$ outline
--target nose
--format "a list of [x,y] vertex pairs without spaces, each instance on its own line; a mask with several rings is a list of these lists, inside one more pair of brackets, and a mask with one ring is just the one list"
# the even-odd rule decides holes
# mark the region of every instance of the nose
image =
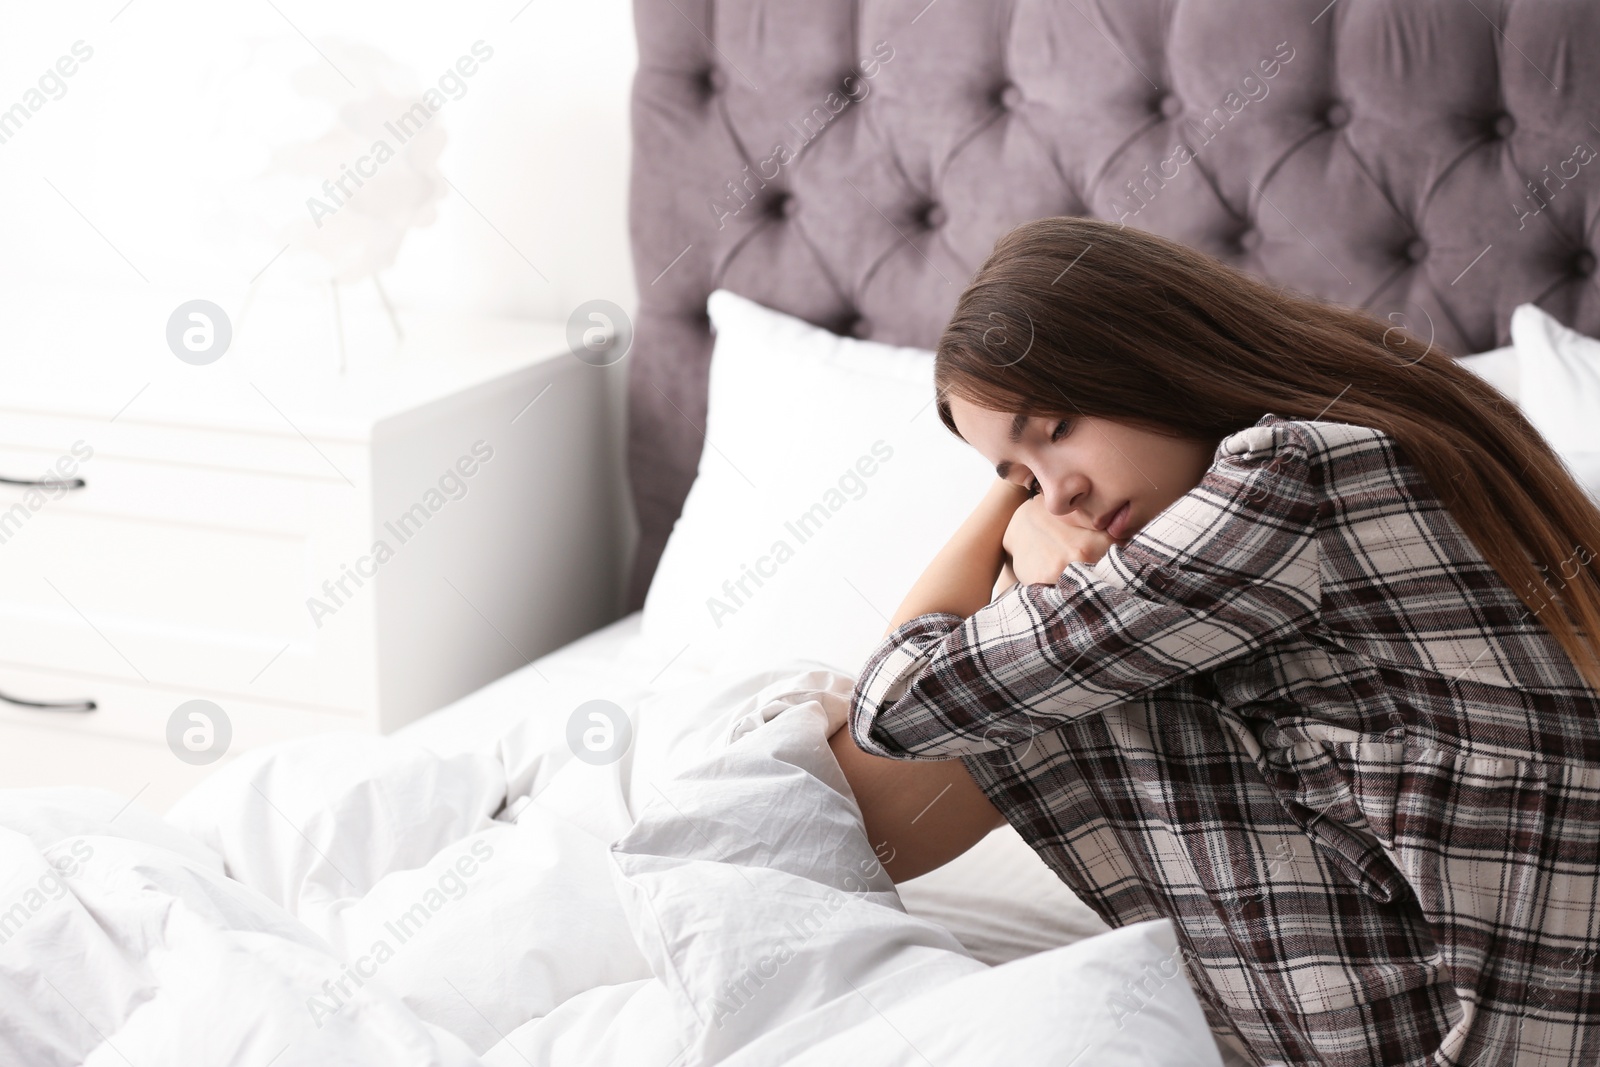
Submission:
[[1041,480],[1042,493],[1047,512],[1055,516],[1064,517],[1078,510],[1087,495],[1089,487],[1086,479],[1076,474],[1071,474],[1046,484]]

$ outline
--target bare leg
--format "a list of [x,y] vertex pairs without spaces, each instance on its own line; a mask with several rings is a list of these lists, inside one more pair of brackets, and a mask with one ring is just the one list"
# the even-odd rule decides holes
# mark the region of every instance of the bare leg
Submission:
[[856,745],[847,728],[839,728],[828,740],[862,811],[869,841],[894,883],[903,882],[953,860],[1007,820],[987,798],[959,759],[934,761],[889,759],[866,753]]

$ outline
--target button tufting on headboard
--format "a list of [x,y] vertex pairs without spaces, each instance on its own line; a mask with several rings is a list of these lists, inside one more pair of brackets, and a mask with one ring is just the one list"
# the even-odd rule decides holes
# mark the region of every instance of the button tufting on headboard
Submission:
[[1030,218],[1061,212],[1088,214],[1173,237],[1281,284],[1382,315],[1426,309],[1440,349],[1460,355],[1508,343],[1511,308],[1531,299],[1574,328],[1600,335],[1594,220],[1600,213],[1600,64],[1580,60],[1600,52],[1600,4],[1585,0],[1471,6],[1455,0],[1127,0],[1091,5],[1072,0],[817,0],[634,0],[640,64],[633,88],[630,226],[640,301],[628,369],[628,469],[641,526],[628,606],[638,607],[699,462],[711,341],[703,304],[716,285],[846,334],[931,348],[964,283],[1003,232]]
[[799,211],[799,204],[795,197],[790,193],[782,191],[777,191],[768,200],[767,214],[777,218],[788,219],[795,217]]

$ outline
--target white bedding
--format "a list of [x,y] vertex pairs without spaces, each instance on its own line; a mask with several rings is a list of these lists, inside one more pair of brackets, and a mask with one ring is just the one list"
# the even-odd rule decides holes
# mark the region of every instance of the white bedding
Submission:
[[[527,708],[548,702],[571,708],[586,699],[607,698],[629,707],[641,694],[706,679],[710,672],[661,655],[642,633],[642,614],[636,611],[396,733],[445,755],[499,748],[506,766],[519,768],[508,785],[511,796],[540,791],[550,772],[550,761],[539,762],[541,753],[565,754],[555,740],[561,724],[552,720],[536,741],[523,729],[503,743],[502,737],[527,716]],[[946,866],[896,887],[908,912],[946,925],[970,953],[985,963],[998,964],[1109,931],[1107,925],[1054,874],[1011,826],[1002,827]],[[664,721],[639,739],[638,759],[657,768],[670,768],[680,739]],[[692,714],[675,719],[678,729],[693,729],[694,719]]]
[[[969,924],[961,935],[1004,964],[989,966],[959,940],[960,860],[925,878],[955,920],[953,925],[908,910],[870,853],[853,800],[824,739],[844,720],[851,678],[809,662],[717,675],[647,661],[638,654],[636,614],[529,666],[388,738],[349,735],[308,739],[248,754],[223,767],[160,820],[102,790],[0,791],[0,1063],[476,1064],[684,1064],[1053,1062],[1216,1064],[1222,1062],[1178,965],[1171,928],[1164,920],[1107,932],[1030,851],[979,845],[1020,872],[1015,903]],[[630,711],[634,744],[616,763],[598,766],[574,758],[564,734],[569,710],[598,696]]]

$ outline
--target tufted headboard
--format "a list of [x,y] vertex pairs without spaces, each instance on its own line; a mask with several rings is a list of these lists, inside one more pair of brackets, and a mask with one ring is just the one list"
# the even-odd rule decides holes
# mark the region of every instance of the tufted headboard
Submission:
[[1600,4],[1584,0],[634,0],[640,64],[632,90],[631,238],[640,299],[628,377],[628,467],[641,527],[627,610],[638,608],[694,476],[702,447],[711,338],[704,306],[717,286],[845,334],[931,348],[967,280],[1003,232],[1031,218],[1067,214],[1118,220],[1183,242],[1280,284],[1394,319],[1455,356],[1507,344],[1510,310],[1530,300],[1582,332],[1600,334],[1595,247],[1600,193]]

